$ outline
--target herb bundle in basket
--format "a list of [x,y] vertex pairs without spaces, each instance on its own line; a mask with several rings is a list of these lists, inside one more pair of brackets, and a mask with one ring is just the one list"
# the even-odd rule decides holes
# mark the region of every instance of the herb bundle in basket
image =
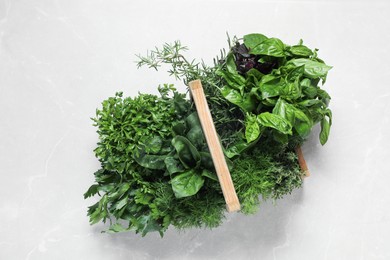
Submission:
[[[296,152],[309,135],[314,125],[320,123],[321,129],[319,138],[322,145],[327,142],[333,115],[328,107],[330,96],[319,85],[325,83],[327,72],[332,68],[317,57],[317,49],[311,50],[300,42],[296,45],[290,46],[275,38],[269,38],[261,34],[249,34],[240,39],[229,39],[229,52],[222,51],[211,66],[186,59],[184,55],[186,48],[178,41],[149,52],[146,56],[139,56],[138,65],[158,69],[162,63],[170,66],[169,73],[186,84],[197,79],[201,80],[211,114],[241,207],[241,213],[252,214],[258,210],[261,201],[279,199],[302,185],[302,177],[308,172],[302,172]],[[224,198],[213,161],[194,102],[184,93],[180,93],[171,85],[158,86],[159,95],[141,94],[135,97],[126,97],[120,92],[104,101],[93,120],[100,138],[95,153],[101,164],[101,169],[95,172],[95,182],[84,195],[85,199],[98,194],[100,199],[87,210],[91,224],[109,221],[108,232],[134,231],[143,235],[156,230],[162,236],[170,225],[180,229],[196,227],[214,228],[222,224],[226,211]]]

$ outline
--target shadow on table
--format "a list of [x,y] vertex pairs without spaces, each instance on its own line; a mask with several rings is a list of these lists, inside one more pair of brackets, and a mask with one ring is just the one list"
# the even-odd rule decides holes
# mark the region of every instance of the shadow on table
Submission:
[[187,258],[200,259],[226,258],[228,256],[243,258],[254,257],[257,252],[261,252],[266,256],[272,256],[273,248],[282,245],[286,243],[289,223],[297,208],[299,208],[304,194],[304,189],[303,187],[275,203],[267,202],[262,204],[258,213],[254,215],[246,216],[239,213],[226,214],[226,219],[221,226],[212,230],[206,229],[192,229],[185,231],[181,231],[171,228],[166,232],[164,238],[160,238],[159,233],[150,233],[145,238],[130,232],[111,235],[107,235],[106,239],[103,239],[104,243],[104,247],[110,247],[119,249],[123,252],[128,252],[128,257],[140,256],[144,259],[154,258],[173,259]]

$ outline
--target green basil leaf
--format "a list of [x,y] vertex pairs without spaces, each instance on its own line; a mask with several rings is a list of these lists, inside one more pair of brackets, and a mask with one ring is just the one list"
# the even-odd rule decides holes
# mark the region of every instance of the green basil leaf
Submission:
[[204,183],[204,180],[202,176],[194,171],[195,170],[190,170],[188,171],[178,175],[171,180],[171,182],[172,188],[176,197],[179,198],[191,196],[195,194],[200,190]]
[[296,66],[300,66],[304,65],[304,73],[307,77],[312,78],[317,78],[326,76],[327,73],[332,67],[320,62],[308,59],[302,58],[298,58],[300,59],[293,59],[288,62],[291,63],[295,65]]
[[298,81],[297,80],[294,82],[287,82],[283,87],[280,92],[280,96],[284,98],[284,99],[291,100],[289,101],[295,100],[301,97],[302,93],[300,86]]
[[286,102],[282,99],[279,99],[273,110],[273,113],[282,117],[288,120],[289,122],[297,132],[302,138],[306,137],[309,134],[313,124],[312,120],[301,110],[293,105]]
[[251,54],[260,55],[264,55],[276,57],[284,57],[285,55],[284,51],[285,47],[282,41],[276,38],[270,38],[263,41],[263,42],[256,46],[252,49],[250,51]]
[[245,80],[241,75],[237,74],[232,74],[228,72],[220,70],[217,70],[216,73],[218,75],[225,79],[226,82],[229,87],[236,90],[240,91],[240,93],[243,93],[245,86]]
[[225,157],[232,158],[243,153],[243,152],[252,147],[256,144],[260,137],[259,135],[259,138],[256,140],[250,143],[247,142],[243,140],[241,140],[234,144],[228,148],[224,150]]
[[308,136],[310,132],[313,125],[313,123],[311,119],[301,110],[293,106],[294,108],[295,119],[294,128],[302,138],[304,138]]
[[256,117],[260,125],[267,127],[273,128],[285,134],[292,134],[292,127],[289,121],[286,119],[278,115],[269,113],[270,112],[265,112],[260,114]]
[[325,106],[324,102],[320,100],[316,99],[307,99],[309,100],[305,100],[298,103],[298,105],[300,105],[306,107],[310,107],[316,105]]
[[267,99],[267,98],[279,96],[281,91],[283,87],[283,84],[281,83],[281,79],[282,78],[271,75],[265,75],[261,80],[259,83],[259,89],[261,93],[263,99]]
[[243,97],[238,90],[236,90],[226,86],[225,86],[221,89],[221,93],[227,100],[243,109],[244,111],[249,112],[253,111],[256,107],[256,100],[255,96],[250,93],[245,93]]
[[321,145],[323,145],[327,142],[330,130],[330,124],[328,120],[324,117],[321,121],[321,125],[320,140]]
[[247,74],[248,79],[252,79],[253,83],[257,85],[258,83],[264,75],[263,73],[262,73],[256,69],[253,68],[251,69],[250,70],[246,72],[246,76]]
[[303,45],[294,45],[296,46],[292,46],[289,51],[295,56],[305,57],[309,57],[314,54],[313,53],[309,48]]
[[298,81],[303,77],[304,73],[304,66],[295,67],[294,65],[294,68],[289,70],[288,73],[287,77],[287,81],[294,82],[294,81]]
[[260,127],[257,121],[257,117],[255,115],[251,114],[247,114],[246,116],[245,129],[245,137],[248,143],[249,143],[257,139],[260,135]]
[[285,144],[289,143],[288,142],[288,136],[285,134],[281,133],[278,131],[273,131],[273,135],[274,139],[275,140],[280,143]]
[[[230,74],[234,75],[238,75],[237,68],[236,69],[236,64],[235,62],[233,53],[229,53],[226,58],[226,67],[228,72],[230,72]],[[243,80],[244,82],[244,79],[241,75],[241,77]]]
[[327,105],[329,104],[331,98],[329,94],[324,90],[322,89],[318,89],[317,92],[318,95],[321,100]]
[[252,34],[248,34],[243,37],[243,40],[246,47],[250,50],[252,49],[263,42],[268,39],[267,37],[262,34],[254,33]]

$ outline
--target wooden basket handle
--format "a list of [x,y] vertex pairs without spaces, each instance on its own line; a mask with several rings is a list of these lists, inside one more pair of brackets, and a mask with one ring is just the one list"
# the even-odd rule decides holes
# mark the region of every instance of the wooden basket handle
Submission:
[[222,147],[218,137],[206,99],[201,82],[200,80],[196,80],[189,82],[189,88],[197,110],[200,121],[207,143],[215,168],[221,187],[226,204],[227,210],[228,212],[232,212],[240,210],[240,203],[237,196],[231,177],[222,149]]

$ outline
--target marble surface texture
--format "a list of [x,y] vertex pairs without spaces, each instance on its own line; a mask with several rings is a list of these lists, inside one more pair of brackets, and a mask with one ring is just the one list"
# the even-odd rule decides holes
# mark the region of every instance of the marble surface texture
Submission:
[[[390,50],[390,1],[233,1],[193,1],[0,0],[0,259],[57,259],[277,259],[390,259]],[[171,227],[162,240],[156,232],[144,238],[130,233],[114,235],[101,234],[102,225],[90,226],[85,211],[94,199],[85,201],[82,195],[93,181],[93,173],[100,166],[92,151],[96,145],[97,135],[90,119],[102,100],[121,90],[127,95],[136,95],[138,91],[156,93],[158,83],[176,83],[180,89],[185,89],[181,82],[176,82],[164,72],[135,68],[135,55],[161,44],[179,39],[190,48],[189,57],[204,58],[207,64],[226,44],[226,31],[231,35],[259,32],[282,39],[292,45],[302,38],[308,46],[320,48],[320,56],[333,67],[325,87],[333,98],[330,104],[334,114],[334,122],[329,142],[323,147],[319,144],[317,127],[303,148],[312,176],[305,180],[304,187],[274,204],[266,202],[255,216],[230,214],[220,228],[213,230],[190,230],[181,234]]]

